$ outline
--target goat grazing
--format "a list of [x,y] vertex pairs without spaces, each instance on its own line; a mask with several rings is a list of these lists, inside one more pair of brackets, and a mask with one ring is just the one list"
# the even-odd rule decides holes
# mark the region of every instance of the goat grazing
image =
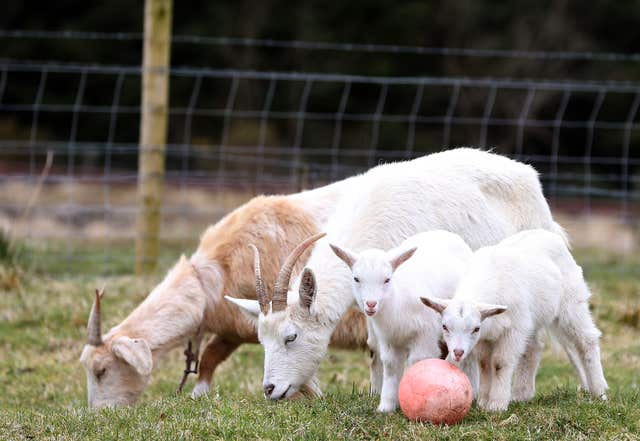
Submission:
[[[118,325],[103,336],[100,324],[100,296],[96,297],[88,325],[89,335],[81,357],[87,376],[88,398],[90,407],[113,406],[135,402],[150,380],[151,372],[163,354],[176,347],[182,345],[196,334],[214,333],[201,358],[199,378],[191,396],[198,396],[208,392],[215,367],[224,360],[242,343],[257,343],[256,329],[236,308],[222,300],[224,293],[231,292],[242,298],[255,298],[255,287],[252,272],[252,252],[244,244],[250,242],[271,258],[263,267],[264,283],[271,288],[279,269],[291,249],[308,236],[315,233],[333,211],[338,201],[356,178],[351,178],[328,186],[288,196],[259,196],[240,207],[206,230],[195,253],[188,259],[183,256],[137,308]],[[332,344],[345,348],[365,347],[366,342],[366,329],[363,315],[353,307],[333,334]]]
[[[259,338],[265,349],[264,386],[270,399],[289,397],[304,385],[315,382],[315,374],[328,346],[330,338],[340,319],[355,302],[349,294],[352,278],[350,272],[335,256],[328,241],[346,246],[357,252],[369,248],[389,249],[398,245],[409,236],[425,231],[441,229],[457,233],[474,249],[495,243],[521,230],[539,228],[562,232],[561,227],[553,221],[548,205],[542,193],[537,173],[533,168],[502,156],[473,149],[462,148],[430,155],[410,161],[379,165],[353,181],[322,229],[328,235],[316,243],[306,265],[316,276],[295,279],[291,295],[284,289],[274,293],[271,309],[260,310],[256,301],[239,305],[257,320]],[[370,331],[368,345],[372,352],[371,384],[373,393],[380,390],[382,371],[374,333]],[[304,291],[305,302],[299,301],[299,289]]]
[[[607,383],[604,377],[600,357],[599,341],[600,333],[590,316],[588,301],[591,293],[584,279],[581,267],[576,264],[562,236],[543,230],[529,230],[514,235],[494,246],[482,248],[476,252],[452,299],[422,298],[424,304],[442,315],[443,337],[455,361],[460,362],[473,351],[480,365],[479,406],[490,411],[505,411],[512,398],[512,377],[524,353],[540,351],[536,336],[546,327],[562,343],[581,380],[582,387],[598,397],[606,398]],[[513,400],[526,400],[533,397],[535,388],[521,391]],[[529,354],[539,360],[539,354]]]
[[[423,359],[440,357],[439,339],[441,334],[439,317],[436,313],[420,306],[420,296],[428,292],[430,296],[447,297],[453,293],[473,253],[469,247],[458,235],[440,230],[436,230],[417,234],[407,239],[398,247],[387,252],[373,248],[357,253],[330,243],[335,254],[348,265],[352,273],[352,288],[354,299],[361,310],[368,316],[377,340],[383,367],[383,377],[380,403],[377,410],[382,413],[396,410],[398,403],[398,386],[404,369]],[[463,367],[477,389],[477,364],[471,360],[469,364]]]

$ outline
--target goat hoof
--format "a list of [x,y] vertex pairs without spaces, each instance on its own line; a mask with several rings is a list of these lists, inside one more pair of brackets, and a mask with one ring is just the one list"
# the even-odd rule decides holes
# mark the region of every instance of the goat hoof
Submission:
[[507,410],[509,402],[505,402],[500,400],[488,400],[487,402],[480,405],[484,410],[491,412],[502,412]]
[[377,411],[379,413],[390,413],[396,410],[396,405],[392,404],[382,404],[382,403],[378,406]]
[[510,400],[517,402],[524,402],[529,401],[534,397],[535,393],[535,391],[522,390],[523,391],[514,391],[512,395],[512,399]]
[[192,399],[195,399],[203,396],[207,396],[209,392],[210,387],[208,383],[204,382],[198,382],[194,387],[190,395]]

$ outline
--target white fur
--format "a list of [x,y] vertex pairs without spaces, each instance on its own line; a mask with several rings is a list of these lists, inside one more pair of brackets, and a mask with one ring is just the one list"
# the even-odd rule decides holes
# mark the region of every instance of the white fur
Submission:
[[[326,352],[331,335],[341,317],[353,303],[352,297],[347,295],[351,282],[350,271],[333,255],[328,242],[343,244],[356,252],[369,248],[388,249],[398,245],[406,238],[419,232],[440,229],[457,233],[473,248],[493,244],[514,233],[528,228],[542,228],[563,233],[561,227],[553,221],[548,205],[543,196],[536,171],[531,167],[498,155],[472,149],[463,148],[439,153],[409,161],[380,165],[350,183],[347,191],[323,229],[328,235],[316,243],[307,264],[316,274],[317,295],[309,309],[299,303],[297,294],[298,278],[289,297],[288,310],[260,317],[258,323],[259,338],[265,349],[264,383],[274,385],[274,396],[280,397],[313,380],[320,362]],[[285,337],[293,331],[297,336],[296,341],[285,345]],[[373,365],[372,372],[381,372],[379,366]],[[379,379],[373,378],[372,385],[380,384]]]
[[209,392],[210,388],[210,384],[208,382],[202,381],[198,381],[195,385],[193,389],[191,394],[191,398],[195,399],[203,396],[207,396]]
[[505,411],[511,399],[526,400],[533,397],[536,389],[519,386],[512,397],[512,377],[517,368],[526,376],[534,374],[540,357],[540,333],[546,328],[562,342],[580,378],[583,387],[594,395],[606,399],[607,384],[603,374],[600,358],[599,340],[600,334],[591,317],[588,303],[590,291],[583,277],[582,270],[576,263],[562,238],[556,234],[540,229],[521,232],[506,239],[497,245],[480,249],[474,254],[467,273],[461,281],[452,300],[425,299],[425,303],[442,313],[443,337],[451,354],[460,353],[459,362],[473,351],[480,364],[480,384],[478,404],[489,411]]
[[[437,313],[420,306],[420,297],[425,295],[447,298],[451,297],[473,254],[472,250],[458,235],[444,231],[436,230],[418,234],[407,239],[398,247],[387,252],[373,248],[357,254],[345,249],[341,251],[351,256],[352,290],[356,302],[362,311],[367,314],[377,341],[383,366],[383,378],[380,403],[377,409],[381,412],[390,412],[396,410],[398,403],[398,385],[405,368],[425,358],[439,358],[440,319]],[[465,370],[477,387],[477,363],[471,362]],[[394,258],[405,257],[415,250],[414,254],[394,270]]]

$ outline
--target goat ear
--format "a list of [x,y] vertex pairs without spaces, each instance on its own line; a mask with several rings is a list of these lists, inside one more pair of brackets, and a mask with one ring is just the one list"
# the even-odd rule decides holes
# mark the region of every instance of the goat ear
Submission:
[[424,305],[432,309],[438,313],[442,314],[449,304],[448,300],[438,298],[434,298],[420,297],[421,300]]
[[394,256],[390,258],[390,262],[393,272],[403,263],[413,256],[417,249],[417,247],[413,247],[407,250],[401,251],[398,255],[392,252],[392,256]]
[[256,300],[236,298],[225,295],[225,299],[239,307],[242,312],[253,325],[257,324],[257,320],[261,312],[259,302]]
[[489,317],[503,313],[508,309],[507,307],[502,305],[484,304],[477,304],[476,306],[479,311],[481,316],[481,320],[484,320]]
[[329,245],[333,251],[336,255],[338,257],[343,260],[351,269],[358,257],[356,254],[349,250],[330,243]]
[[146,340],[139,338],[132,338],[125,336],[121,336],[114,340],[111,348],[114,355],[123,360],[133,367],[139,374],[145,376],[150,375],[153,367],[152,353]]
[[305,268],[302,275],[301,281],[299,287],[299,297],[301,306],[307,309],[310,309],[314,299],[317,291],[317,287],[315,277],[313,272],[310,268]]

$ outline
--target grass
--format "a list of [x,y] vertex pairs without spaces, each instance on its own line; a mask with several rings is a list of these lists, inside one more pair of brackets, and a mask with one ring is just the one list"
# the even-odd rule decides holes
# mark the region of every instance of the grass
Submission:
[[[43,259],[37,268],[9,271],[8,264],[0,263],[0,278],[9,273],[20,278],[17,284],[0,282],[0,439],[259,439],[495,439],[499,440],[544,439],[640,439],[640,329],[636,318],[640,307],[640,267],[637,259],[615,257],[602,252],[589,251],[577,253],[595,294],[592,301],[595,319],[604,333],[602,344],[605,372],[611,388],[610,401],[601,402],[578,390],[576,378],[564,356],[547,349],[538,377],[538,394],[532,402],[512,405],[502,414],[489,414],[474,407],[461,424],[449,428],[410,423],[399,412],[389,415],[375,414],[376,398],[367,396],[368,372],[365,353],[333,350],[321,366],[321,378],[327,395],[320,400],[270,403],[261,397],[262,347],[245,345],[220,367],[212,394],[196,401],[174,394],[183,366],[180,350],[173,351],[154,373],[152,383],[137,407],[97,411],[87,410],[84,372],[78,362],[85,335],[85,326],[94,288],[106,282],[108,289],[103,312],[106,327],[117,324],[161,278],[161,274],[145,279],[136,278],[126,273],[126,265],[109,277],[95,276],[100,263],[86,263],[66,269],[55,258]],[[87,248],[86,255],[99,262],[104,250]],[[124,250],[110,257],[128,262],[132,257]],[[165,257],[165,263],[175,259],[178,253],[172,250]]]

